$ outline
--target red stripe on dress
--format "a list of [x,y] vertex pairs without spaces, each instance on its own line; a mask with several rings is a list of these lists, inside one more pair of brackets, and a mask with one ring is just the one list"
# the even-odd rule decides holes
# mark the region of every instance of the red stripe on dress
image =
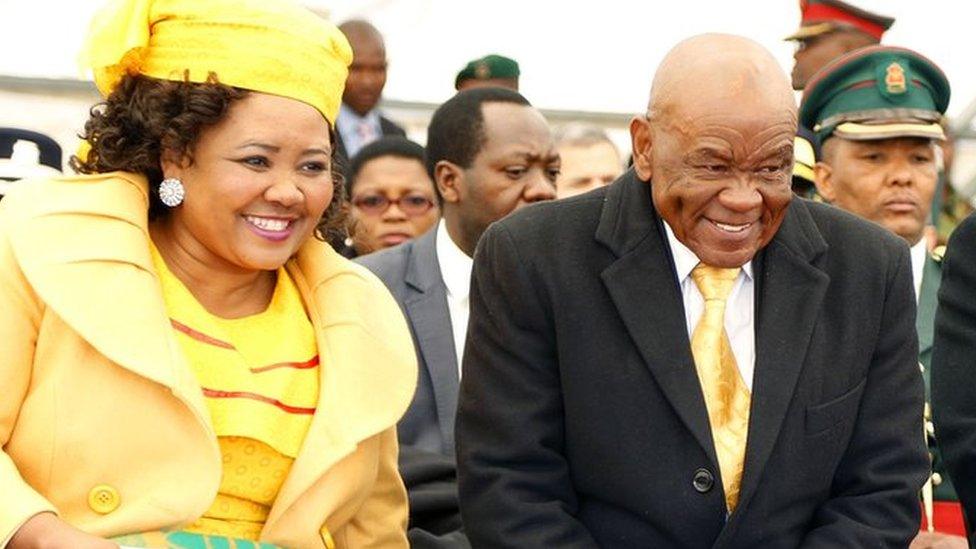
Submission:
[[206,388],[202,388],[202,391],[205,396],[213,398],[241,398],[254,400],[273,405],[288,413],[302,415],[313,415],[317,409],[314,408],[300,407],[288,405],[269,397],[249,392],[237,391],[223,391]]
[[174,329],[200,342],[221,348],[235,350],[235,347],[229,343],[213,338],[203,333],[193,329],[179,322],[174,319],[170,319]]
[[260,373],[280,368],[309,369],[317,367],[320,363],[318,354],[307,361],[303,362],[284,362],[256,368],[250,368],[251,373]]

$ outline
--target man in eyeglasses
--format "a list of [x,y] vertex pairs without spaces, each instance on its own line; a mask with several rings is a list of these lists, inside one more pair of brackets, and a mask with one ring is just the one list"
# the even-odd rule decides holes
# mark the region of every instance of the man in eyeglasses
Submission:
[[[454,472],[454,424],[469,308],[469,286],[473,256],[479,240],[490,224],[533,202],[553,200],[561,163],[545,118],[518,92],[501,88],[479,88],[462,91],[436,109],[428,129],[426,168],[434,182],[443,218],[437,226],[416,240],[356,259],[382,279],[400,304],[410,324],[420,366],[417,390],[413,402],[398,427],[401,448],[400,467],[411,502],[411,547],[466,547],[456,510],[457,493]],[[426,487],[434,486],[452,505],[433,509],[443,517],[453,511],[453,515],[432,525],[422,499]],[[425,518],[425,524],[418,524],[417,518]]]
[[792,75],[792,85],[795,90],[803,90],[810,78],[819,70],[833,60],[853,50],[880,43],[883,35],[894,23],[895,19],[867,11],[838,0],[800,0],[801,26],[797,31],[784,39],[796,42],[795,63]]
[[433,227],[439,218],[440,212],[436,202],[434,185],[425,168],[423,147],[403,137],[384,137],[364,147],[351,159],[346,176],[346,187],[351,203],[349,226],[351,237],[347,240],[344,255],[354,257],[391,247],[423,234]]

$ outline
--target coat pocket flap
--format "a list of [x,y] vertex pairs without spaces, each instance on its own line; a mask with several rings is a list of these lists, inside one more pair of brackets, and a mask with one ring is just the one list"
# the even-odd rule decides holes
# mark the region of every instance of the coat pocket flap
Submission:
[[806,407],[805,428],[808,435],[819,433],[833,426],[851,415],[856,411],[867,380],[863,378],[854,388],[839,396],[827,402]]

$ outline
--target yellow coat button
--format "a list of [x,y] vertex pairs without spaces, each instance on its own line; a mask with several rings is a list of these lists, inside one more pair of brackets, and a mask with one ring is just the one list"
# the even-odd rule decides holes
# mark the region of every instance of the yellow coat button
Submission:
[[117,490],[109,485],[98,485],[91,489],[88,496],[88,503],[90,508],[97,513],[102,514],[107,514],[117,509],[121,503],[121,499]]
[[933,486],[937,486],[941,485],[943,480],[941,474],[937,473],[933,473],[931,477]]

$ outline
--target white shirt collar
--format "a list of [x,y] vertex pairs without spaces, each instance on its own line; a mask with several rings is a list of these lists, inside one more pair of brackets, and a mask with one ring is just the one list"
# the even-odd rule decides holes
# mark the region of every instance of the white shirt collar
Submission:
[[916,302],[918,301],[921,287],[925,261],[928,254],[926,239],[923,237],[919,242],[910,247],[910,255],[913,280],[916,298]]
[[[675,265],[677,277],[679,284],[683,283],[686,278],[690,276],[691,271],[701,262],[697,255],[677,239],[668,223],[664,220],[664,225]],[[750,261],[742,266],[742,271],[751,281],[753,278],[752,261]]]
[[452,239],[447,231],[445,222],[441,219],[438,223],[437,233],[435,239],[435,244],[438,261],[446,288],[448,296],[454,298],[464,298],[469,295],[471,274],[473,263],[473,259],[463,252]]

